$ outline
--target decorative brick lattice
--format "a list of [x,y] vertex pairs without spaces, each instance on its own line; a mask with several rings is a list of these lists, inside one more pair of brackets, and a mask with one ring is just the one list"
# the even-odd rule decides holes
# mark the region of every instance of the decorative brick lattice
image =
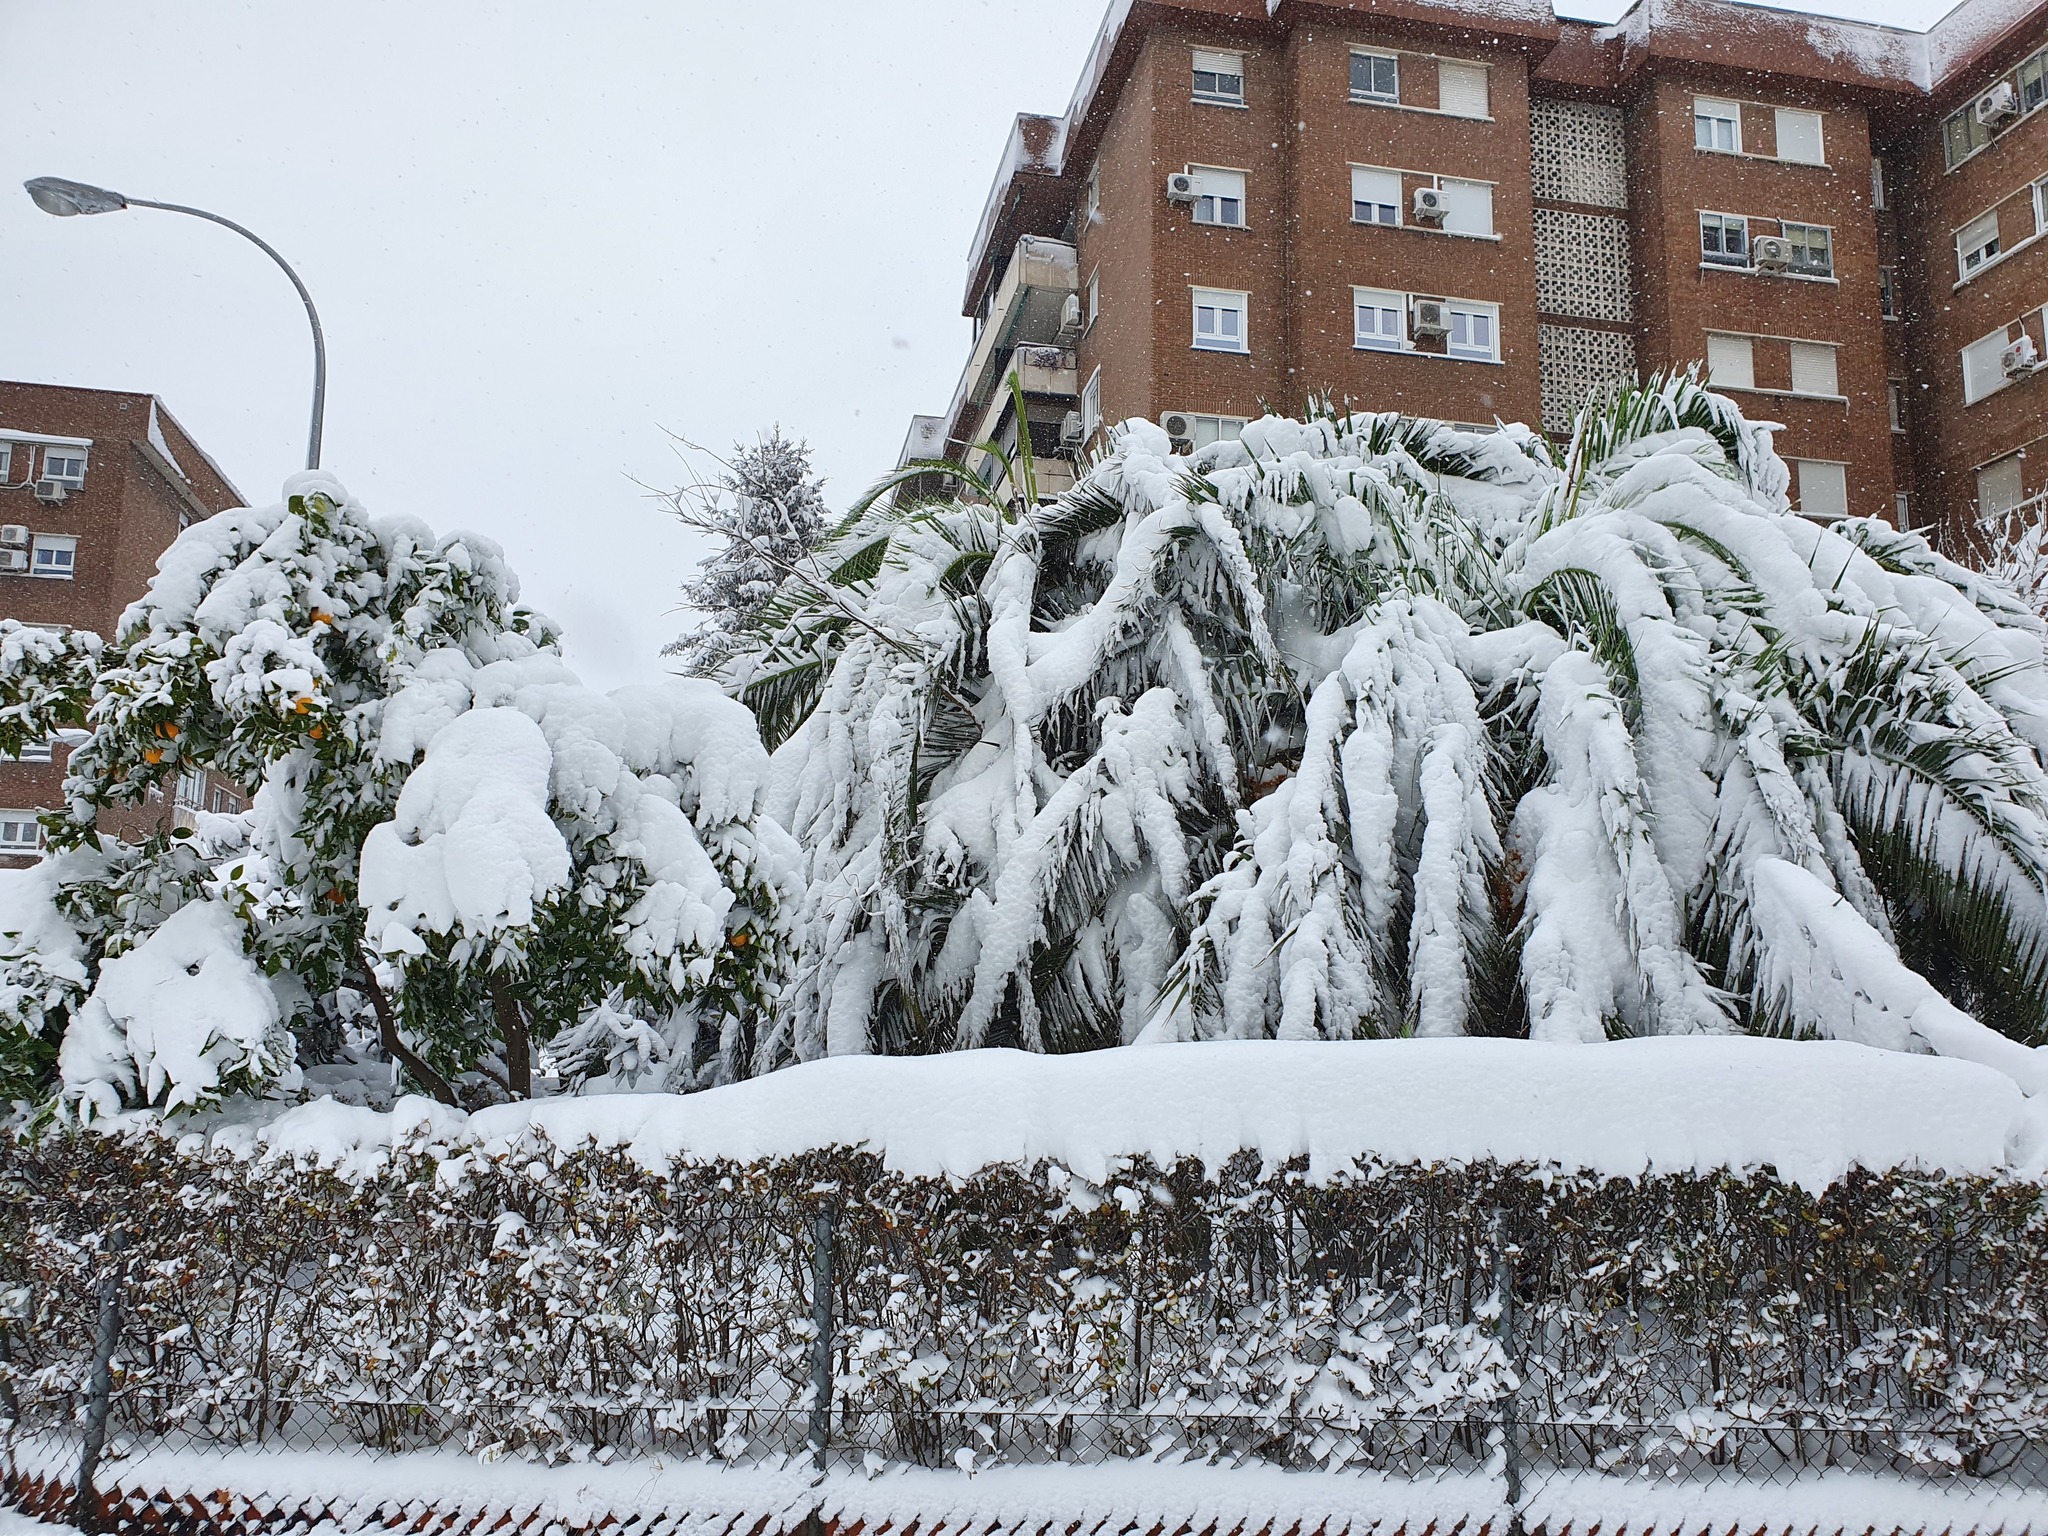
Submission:
[[1576,102],[1537,99],[1531,102],[1532,168],[1535,198],[1603,207],[1628,207],[1627,183],[1622,114],[1618,109]]
[[1539,366],[1543,430],[1560,435],[1570,430],[1575,413],[1592,390],[1615,379],[1634,377],[1637,368],[1633,338],[1627,333],[1545,324],[1538,326]]
[[1626,220],[1613,216],[1584,214],[1540,207],[1534,210],[1534,241],[1537,281],[1537,308],[1541,313],[1620,322],[1634,319],[1630,247]]

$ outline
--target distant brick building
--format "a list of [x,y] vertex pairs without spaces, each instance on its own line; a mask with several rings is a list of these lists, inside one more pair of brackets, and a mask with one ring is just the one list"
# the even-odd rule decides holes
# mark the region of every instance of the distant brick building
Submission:
[[[122,610],[145,592],[159,556],[184,527],[244,500],[213,462],[152,395],[0,381],[0,617],[46,626],[90,630],[112,640]],[[60,740],[33,750],[20,761],[0,761],[0,865],[34,858],[41,839],[34,812],[59,807],[68,744]],[[181,787],[177,804],[158,804],[126,818],[113,831],[130,832],[174,818],[181,808],[242,809],[234,790],[194,781]]]
[[917,440],[1018,442],[1007,378],[1020,377],[1041,495],[1068,483],[1067,453],[1129,415],[1167,421],[1190,444],[1229,433],[1264,406],[1295,410],[1311,395],[1477,423],[1521,419],[1560,433],[1587,388],[1613,376],[1696,361],[1753,416],[1778,420],[1800,510],[1819,517],[1874,513],[1937,528],[2047,493],[2048,378],[2036,370],[2048,353],[2048,5],[2032,0],[1969,0],[1926,35],[1717,0],[1643,0],[1613,27],[1558,20],[1545,0],[1121,0],[1111,8],[1066,115],[1019,117],[970,253],[965,307],[977,340],[949,412]]

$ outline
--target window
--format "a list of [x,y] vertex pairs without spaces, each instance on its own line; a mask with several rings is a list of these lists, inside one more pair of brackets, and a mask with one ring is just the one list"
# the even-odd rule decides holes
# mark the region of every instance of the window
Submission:
[[1872,208],[1882,212],[1886,207],[1886,195],[1884,163],[1881,157],[1873,156],[1871,163],[1872,187]]
[[1910,495],[1904,492],[1895,493],[1895,526],[1902,531],[1910,531],[1912,527]]
[[32,539],[31,576],[63,579],[71,579],[75,573],[77,539],[70,536],[35,534]]
[[239,815],[243,808],[240,797],[223,788],[214,788],[211,797],[211,809],[213,813],[224,815]]
[[1943,136],[1946,165],[1951,169],[1990,142],[1990,129],[1975,120],[1973,106],[1966,106],[1951,115],[1944,121]]
[[1837,350],[1835,345],[1796,341],[1791,343],[1791,388],[1794,393],[1803,395],[1834,396],[1839,394],[1837,370]]
[[13,851],[35,850],[41,846],[42,832],[35,810],[0,810],[0,850]]
[[1707,354],[1709,382],[1715,388],[1754,389],[1753,340],[1746,336],[1709,334],[1707,338]]
[[1406,296],[1399,292],[1354,288],[1355,328],[1355,347],[1364,349],[1402,351],[1405,337],[1402,318],[1406,305]]
[[11,472],[12,443],[0,442],[0,482],[4,482],[9,476]]
[[2001,327],[1964,347],[1961,352],[1965,404],[1972,404],[2003,387],[2007,381],[1999,358],[2008,341],[2006,329]]
[[1350,58],[1350,93],[1352,101],[1365,101],[1399,104],[1399,65],[1398,56],[1354,51]]
[[2000,238],[1997,211],[1993,209],[1964,226],[1955,236],[1959,277],[1966,277],[2000,252]]
[[1248,352],[1246,317],[1248,297],[1244,292],[1193,289],[1194,330],[1193,347],[1203,350],[1238,352]]
[[1247,420],[1243,418],[1191,414],[1191,447],[1197,450],[1219,441],[1237,441]]
[[1483,65],[1441,59],[1439,63],[1439,110],[1449,115],[1474,119],[1490,118],[1488,71]]
[[1879,273],[1881,316],[1886,319],[1899,319],[1901,314],[1901,303],[1895,267],[1881,265]]
[[[2048,177],[2044,177],[2035,183],[2033,188],[2036,225],[2036,234],[2048,232]],[[5,469],[5,457],[0,455],[0,477],[4,477]]]
[[1091,438],[1100,427],[1102,422],[1101,393],[1101,370],[1099,366],[1090,376],[1082,392],[1080,412],[1083,424],[1084,438]]
[[1101,213],[1101,197],[1100,166],[1098,160],[1089,170],[1085,188],[1085,204],[1087,216],[1092,220],[1099,218]]
[[206,787],[206,776],[203,769],[194,769],[180,773],[176,789],[176,803],[194,808],[203,807]]
[[48,741],[26,741],[19,752],[11,760],[20,762],[48,762],[52,760],[52,744]]
[[1847,517],[1846,466],[1839,462],[1795,460],[1800,514],[1810,518],[1833,520]]
[[1792,247],[1790,271],[1801,275],[1833,277],[1831,231],[1826,227],[1781,221],[1781,231]]
[[1498,360],[1498,306],[1453,300],[1446,305],[1450,331],[1446,343],[1446,354],[1454,358],[1490,362]]
[[1446,232],[1473,235],[1490,236],[1494,233],[1493,216],[1493,188],[1490,183],[1443,178],[1438,182],[1448,210],[1442,226]]
[[2015,453],[1977,471],[1978,509],[1981,515],[1995,515],[2010,511],[2023,501],[2022,458]]
[[1242,228],[1245,223],[1244,211],[1246,178],[1243,172],[1195,166],[1189,170],[1196,176],[1199,194],[1193,206],[1193,216],[1196,223]]
[[1775,111],[1776,157],[1785,162],[1818,165],[1824,164],[1821,115],[1815,112],[1778,107]]
[[2038,53],[2021,65],[2015,77],[2022,112],[2030,112],[2048,99],[2048,49]]
[[1199,50],[1193,50],[1193,100],[1200,103],[1237,106],[1244,105],[1242,54]]
[[1698,149],[1735,153],[1742,151],[1740,106],[1736,103],[1696,97],[1694,110],[1695,144]]
[[83,449],[50,447],[44,450],[42,478],[56,481],[72,488],[82,487],[86,471],[86,455]]
[[1394,226],[1401,225],[1402,177],[1397,171],[1365,167],[1352,167],[1353,221]]
[[1092,327],[1100,312],[1100,293],[1099,270],[1091,273],[1086,284],[1085,315],[1085,324]]
[[1702,257],[1703,262],[1747,268],[1749,264],[1747,222],[1746,217],[1723,213],[1701,212],[1699,216]]
[[1889,380],[1887,384],[1887,401],[1890,429],[1897,434],[1906,431],[1905,412],[1905,384],[1898,380]]

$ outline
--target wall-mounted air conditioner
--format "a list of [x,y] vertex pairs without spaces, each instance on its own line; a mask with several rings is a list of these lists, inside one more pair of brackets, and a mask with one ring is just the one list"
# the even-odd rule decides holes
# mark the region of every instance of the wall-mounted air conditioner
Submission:
[[1793,261],[1793,247],[1790,240],[1782,236],[1756,236],[1751,242],[1752,263],[1757,271],[1779,273],[1788,271]]
[[1200,182],[1197,176],[1186,172],[1170,174],[1166,183],[1166,197],[1170,202],[1188,204],[1195,202],[1200,196]]
[[1193,422],[1190,413],[1170,411],[1162,414],[1159,419],[1160,425],[1177,448],[1191,446],[1194,433]]
[[1445,301],[1435,298],[1417,298],[1412,302],[1410,326],[1411,337],[1417,339],[1446,337],[1449,331],[1447,307]]
[[1418,224],[1442,224],[1448,215],[1449,209],[1447,198],[1441,189],[1436,187],[1419,187],[1414,190],[1412,201],[1412,216]]
[[1062,448],[1077,449],[1085,442],[1085,430],[1082,418],[1078,411],[1068,411],[1062,418],[1059,430],[1059,441]]
[[0,547],[0,572],[23,572],[29,568],[29,555],[27,550],[16,548]]
[[41,479],[34,482],[33,493],[38,500],[47,503],[60,503],[69,495],[70,489],[65,483],[52,479]]
[[26,548],[32,539],[30,529],[23,525],[0,525],[0,547]]
[[1078,294],[1069,294],[1063,302],[1057,340],[1062,347],[1070,345],[1082,334],[1084,317],[1082,301]]
[[1976,121],[1983,126],[1992,127],[2019,115],[2019,102],[2014,85],[2009,81],[2001,81],[1979,96],[1973,104],[1973,111]]
[[2000,364],[2003,375],[2010,377],[2031,373],[2040,366],[2038,350],[2030,337],[2022,336],[2005,347],[2000,354]]

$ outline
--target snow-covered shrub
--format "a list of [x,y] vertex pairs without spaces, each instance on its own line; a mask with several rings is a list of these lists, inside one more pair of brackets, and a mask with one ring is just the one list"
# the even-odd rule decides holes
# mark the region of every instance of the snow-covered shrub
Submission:
[[2041,622],[1999,589],[1876,520],[1821,526],[1791,514],[1769,432],[1686,376],[1619,390],[1586,412],[1563,453],[1522,427],[1480,433],[1383,414],[1264,420],[1185,459],[1141,421],[1071,495],[1020,516],[959,503],[866,510],[819,552],[833,579],[779,600],[782,630],[751,664],[744,691],[777,748],[773,810],[809,857],[802,956],[770,1056],[1012,1043],[1043,1050],[1208,1037],[1496,1033],[1556,1040],[1741,1029],[1851,1038],[1978,1057],[2042,1088],[2048,997],[2048,689]]

